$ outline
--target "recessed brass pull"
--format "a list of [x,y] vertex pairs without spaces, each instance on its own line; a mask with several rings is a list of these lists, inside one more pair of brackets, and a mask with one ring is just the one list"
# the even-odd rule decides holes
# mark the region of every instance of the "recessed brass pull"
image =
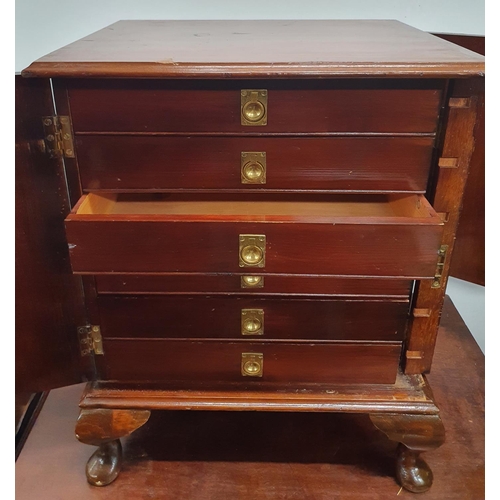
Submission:
[[268,92],[264,89],[243,89],[241,92],[241,124],[247,126],[260,126],[267,125],[267,112]]
[[259,377],[263,376],[263,353],[242,353],[241,362],[241,374],[244,376]]
[[262,276],[252,276],[249,275],[245,276],[241,276],[241,288],[262,288],[264,285],[264,277]]
[[258,246],[254,245],[248,245],[242,248],[242,260],[248,265],[256,265],[262,260],[263,256],[262,249]]
[[244,184],[266,184],[266,152],[241,152],[241,182]]
[[243,235],[239,235],[239,267],[259,267],[261,268],[265,266],[265,255],[266,239],[265,235]]
[[241,335],[264,335],[264,309],[242,309],[241,314]]

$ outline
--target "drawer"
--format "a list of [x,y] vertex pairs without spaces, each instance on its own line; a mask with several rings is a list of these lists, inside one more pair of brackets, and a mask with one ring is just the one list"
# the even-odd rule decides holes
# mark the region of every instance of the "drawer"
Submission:
[[274,196],[270,202],[264,195],[231,198],[220,195],[215,199],[198,195],[197,199],[180,195],[89,195],[83,197],[66,220],[66,230],[73,271],[77,273],[161,273],[165,272],[236,273],[255,271],[259,273],[310,274],[357,276],[382,276],[415,279],[434,277],[442,230],[442,221],[422,195],[374,195],[370,196],[334,195],[295,198]]
[[83,135],[76,138],[78,160],[83,190],[167,190],[182,189],[253,190],[262,191],[269,190],[376,191],[380,192],[401,191],[425,192],[432,158],[434,137],[267,137],[132,136]]
[[[432,133],[436,132],[443,83],[435,80],[319,80],[230,81],[112,80],[68,80],[68,93],[74,130],[76,134],[98,132],[135,132],[148,134],[162,132],[185,133],[380,133]],[[255,101],[264,103],[260,105],[267,124],[262,126],[242,125],[242,90],[267,90],[267,104],[258,94]]]
[[96,287],[98,294],[130,294],[137,295],[147,294],[176,295],[181,294],[240,295],[272,295],[331,296],[362,298],[368,299],[380,297],[407,300],[409,296],[412,282],[408,280],[382,279],[339,278],[323,276],[265,275],[254,274],[253,272],[248,274],[183,274],[161,275],[123,275],[111,274],[95,276]]
[[101,331],[105,338],[147,338],[228,339],[263,340],[286,339],[341,340],[402,340],[404,336],[409,306],[408,300],[399,302],[393,301],[274,299],[231,297],[185,297],[131,296],[125,297],[99,296],[98,301]]
[[[238,382],[252,385],[261,382],[294,383],[349,383],[390,384],[395,383],[402,343],[356,343],[310,344],[247,342],[200,342],[161,340],[111,340],[104,342],[105,355],[102,360],[104,375],[103,379],[126,381],[193,381],[202,383],[211,382]],[[261,362],[260,376],[242,375],[243,365],[254,373],[258,368],[259,357]]]

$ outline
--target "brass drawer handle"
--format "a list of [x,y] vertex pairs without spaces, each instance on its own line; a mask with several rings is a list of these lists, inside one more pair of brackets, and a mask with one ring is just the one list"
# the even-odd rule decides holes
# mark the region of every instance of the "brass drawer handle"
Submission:
[[241,152],[241,182],[244,184],[266,184],[266,152]]
[[241,374],[244,376],[259,377],[263,376],[263,353],[242,353],[241,362]]
[[249,275],[245,276],[241,276],[241,288],[262,288],[264,285],[264,277],[262,276],[254,276]]
[[264,335],[264,309],[241,309],[241,335]]
[[265,235],[239,235],[239,267],[265,267],[265,255],[266,239]]
[[263,253],[262,249],[255,245],[248,245],[243,248],[241,253],[242,259],[246,264],[251,265],[257,265],[261,261],[263,257]]
[[241,124],[248,126],[260,126],[267,125],[267,112],[268,92],[264,89],[243,89],[241,92]]

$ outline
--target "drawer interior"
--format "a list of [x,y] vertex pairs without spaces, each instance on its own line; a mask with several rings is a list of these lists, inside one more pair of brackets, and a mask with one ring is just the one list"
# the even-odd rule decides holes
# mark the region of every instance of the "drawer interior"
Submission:
[[148,215],[209,217],[214,216],[265,216],[267,220],[276,217],[288,217],[293,219],[312,218],[392,218],[425,219],[429,222],[439,218],[423,195],[326,195],[304,196],[292,198],[288,195],[227,195],[199,194],[195,195],[159,193],[151,194],[101,194],[91,193],[84,197],[76,208],[76,215]]
[[[73,271],[79,273],[101,274],[106,273],[239,273],[250,270],[267,273],[420,279],[434,277],[443,222],[422,195],[330,195],[304,196],[255,194],[251,195],[135,194],[90,194],[83,197],[65,221],[67,237]],[[245,262],[241,252],[246,249],[261,255],[257,262]]]

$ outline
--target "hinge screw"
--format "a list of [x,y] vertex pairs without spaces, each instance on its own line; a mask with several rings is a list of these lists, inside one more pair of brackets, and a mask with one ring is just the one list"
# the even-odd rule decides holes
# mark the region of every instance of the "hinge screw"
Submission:
[[52,120],[50,119],[45,119],[44,122],[45,125],[48,126],[52,125]]

